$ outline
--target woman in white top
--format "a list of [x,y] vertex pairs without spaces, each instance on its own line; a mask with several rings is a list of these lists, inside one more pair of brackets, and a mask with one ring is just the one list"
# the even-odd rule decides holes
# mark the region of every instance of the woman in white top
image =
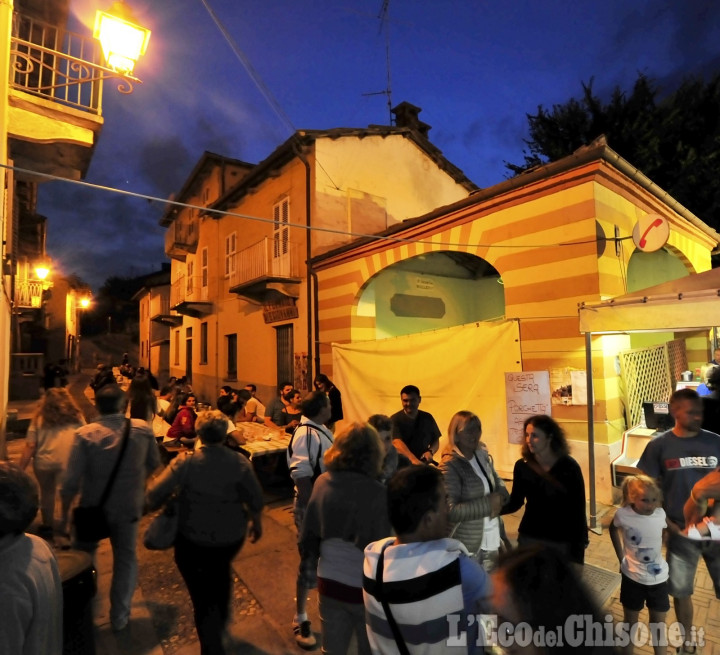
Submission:
[[441,461],[440,468],[444,475],[448,498],[451,535],[463,543],[473,556],[488,570],[493,569],[497,562],[501,541],[500,510],[509,497],[504,483],[495,470],[487,450],[480,445],[482,430],[480,419],[470,411],[459,411],[452,417],[448,430],[448,444]]
[[40,535],[51,540],[54,527],[54,515],[57,487],[66,468],[76,429],[85,424],[83,414],[70,395],[66,388],[49,388],[45,393],[32,420],[27,433],[24,450],[21,457],[19,465],[24,470],[33,458],[34,470],[40,488],[42,524],[40,528]]

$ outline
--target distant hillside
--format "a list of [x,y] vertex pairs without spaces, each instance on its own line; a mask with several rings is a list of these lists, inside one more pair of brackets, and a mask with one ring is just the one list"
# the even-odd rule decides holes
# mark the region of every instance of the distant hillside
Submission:
[[118,366],[122,360],[123,354],[127,352],[131,363],[137,365],[138,361],[138,342],[129,335],[124,333],[115,333],[92,336],[83,336],[81,340],[81,368],[94,368],[100,363],[105,363]]

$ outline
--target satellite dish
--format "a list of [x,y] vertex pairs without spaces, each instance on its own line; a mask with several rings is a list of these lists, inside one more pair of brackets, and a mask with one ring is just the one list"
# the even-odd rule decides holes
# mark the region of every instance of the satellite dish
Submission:
[[643,252],[654,252],[665,246],[669,238],[670,229],[668,221],[663,217],[658,214],[649,214],[639,219],[633,229],[632,238],[637,249]]

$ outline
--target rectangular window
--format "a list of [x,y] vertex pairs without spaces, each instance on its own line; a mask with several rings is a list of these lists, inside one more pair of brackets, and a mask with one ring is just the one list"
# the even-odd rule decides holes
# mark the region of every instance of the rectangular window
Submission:
[[186,281],[186,295],[192,295],[193,286],[194,260],[188,259],[186,267],[187,272]]
[[273,206],[273,238],[274,242],[273,253],[273,258],[280,258],[287,254],[289,250],[289,198],[286,198]]
[[174,355],[174,365],[179,367],[180,363],[180,329],[174,331],[174,341],[173,345]]
[[227,278],[233,275],[236,269],[236,253],[237,243],[236,232],[233,232],[225,238],[225,277]]
[[208,358],[208,326],[207,322],[203,322],[200,326],[200,364],[207,364]]
[[226,369],[227,373],[226,375],[227,379],[233,380],[237,379],[237,334],[226,335]]
[[201,287],[206,290],[208,286],[208,248],[203,248],[201,252]]
[[192,327],[186,328],[185,359],[185,374],[189,382],[192,382],[193,367],[193,332]]

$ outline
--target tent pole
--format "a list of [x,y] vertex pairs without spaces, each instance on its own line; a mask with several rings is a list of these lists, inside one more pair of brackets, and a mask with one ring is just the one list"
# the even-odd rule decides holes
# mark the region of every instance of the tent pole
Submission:
[[592,333],[586,331],[585,336],[586,362],[587,400],[588,447],[589,491],[590,529],[596,532],[597,528],[597,520],[595,470],[594,429],[594,396],[592,366],[592,345],[591,343]]

